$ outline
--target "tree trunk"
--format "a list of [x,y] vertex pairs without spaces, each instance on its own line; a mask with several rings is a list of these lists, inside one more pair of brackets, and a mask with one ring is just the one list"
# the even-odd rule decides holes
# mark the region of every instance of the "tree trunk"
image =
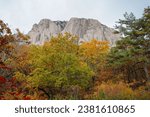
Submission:
[[149,82],[150,82],[150,78],[147,67],[147,64],[145,62],[144,66],[144,70],[146,77],[148,81]]

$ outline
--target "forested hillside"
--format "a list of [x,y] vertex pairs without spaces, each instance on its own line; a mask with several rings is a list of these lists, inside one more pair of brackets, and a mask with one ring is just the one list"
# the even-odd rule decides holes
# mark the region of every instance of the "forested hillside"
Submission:
[[122,36],[120,40],[116,42],[116,46],[112,47],[109,41],[102,41],[95,39],[85,42],[79,43],[79,38],[69,33],[61,34],[61,33],[57,36],[53,36],[50,40],[46,41],[43,45],[34,45],[29,42],[29,36],[23,34],[17,29],[14,35],[11,30],[6,23],[0,20],[0,99],[26,100],[30,100],[34,99],[37,100],[42,99],[46,100],[61,99],[93,99],[114,99],[112,100],[120,99],[132,99],[130,100],[139,99],[150,99],[150,7],[144,8],[143,16],[140,18],[136,18],[133,14],[124,13],[124,19],[119,20],[114,33],[118,33]]

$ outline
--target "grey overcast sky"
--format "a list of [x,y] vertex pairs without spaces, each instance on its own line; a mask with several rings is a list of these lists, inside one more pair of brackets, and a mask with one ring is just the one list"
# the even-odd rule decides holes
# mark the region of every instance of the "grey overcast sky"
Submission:
[[102,23],[110,27],[114,26],[116,21],[119,19],[123,18],[123,14],[126,12],[130,13],[130,11],[134,13],[136,17],[141,17],[144,9],[145,7],[150,6],[150,0],[0,0],[0,19],[9,24],[10,27],[14,30],[15,28],[19,28],[22,32],[27,33],[32,27],[33,23],[38,23],[41,19],[46,18],[53,20],[68,20],[72,17],[89,18],[97,19]]

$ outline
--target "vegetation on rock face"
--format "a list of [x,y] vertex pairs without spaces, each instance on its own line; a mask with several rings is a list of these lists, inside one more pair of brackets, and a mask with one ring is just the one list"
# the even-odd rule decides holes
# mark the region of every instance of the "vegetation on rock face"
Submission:
[[144,11],[144,13],[142,17],[137,20],[133,14],[125,14],[125,20],[119,20],[118,24],[120,25],[116,26],[118,32],[122,34],[122,39],[117,42],[115,47],[109,48],[109,42],[105,41],[99,41],[93,38],[91,41],[78,44],[78,38],[68,33],[59,35],[44,43],[44,45],[32,45],[27,42],[28,37],[24,35],[20,32],[14,35],[5,23],[0,19],[0,99],[150,99],[150,75],[149,77],[150,71],[150,9],[148,6]]

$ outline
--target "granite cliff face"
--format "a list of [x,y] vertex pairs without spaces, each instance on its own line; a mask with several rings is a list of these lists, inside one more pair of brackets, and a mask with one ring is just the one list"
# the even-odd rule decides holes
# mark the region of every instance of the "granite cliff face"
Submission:
[[114,34],[114,29],[108,27],[102,24],[97,20],[93,19],[77,18],[71,18],[68,22],[66,21],[52,21],[48,19],[42,19],[38,24],[34,24],[31,31],[27,34],[29,35],[31,39],[31,43],[34,44],[43,44],[45,41],[50,39],[52,37],[50,36],[55,36],[60,33],[63,33],[68,32],[79,37],[80,39],[80,41],[88,41],[94,38],[100,40],[108,40],[112,46],[115,45],[115,42],[120,39],[120,35],[118,34]]
[[58,34],[63,30],[66,25],[67,22],[65,21],[52,21],[48,19],[42,19],[38,24],[34,24],[32,28],[32,30],[27,34],[29,35],[31,39],[31,43],[36,44],[42,44],[47,40],[49,40],[51,36],[54,36]]

